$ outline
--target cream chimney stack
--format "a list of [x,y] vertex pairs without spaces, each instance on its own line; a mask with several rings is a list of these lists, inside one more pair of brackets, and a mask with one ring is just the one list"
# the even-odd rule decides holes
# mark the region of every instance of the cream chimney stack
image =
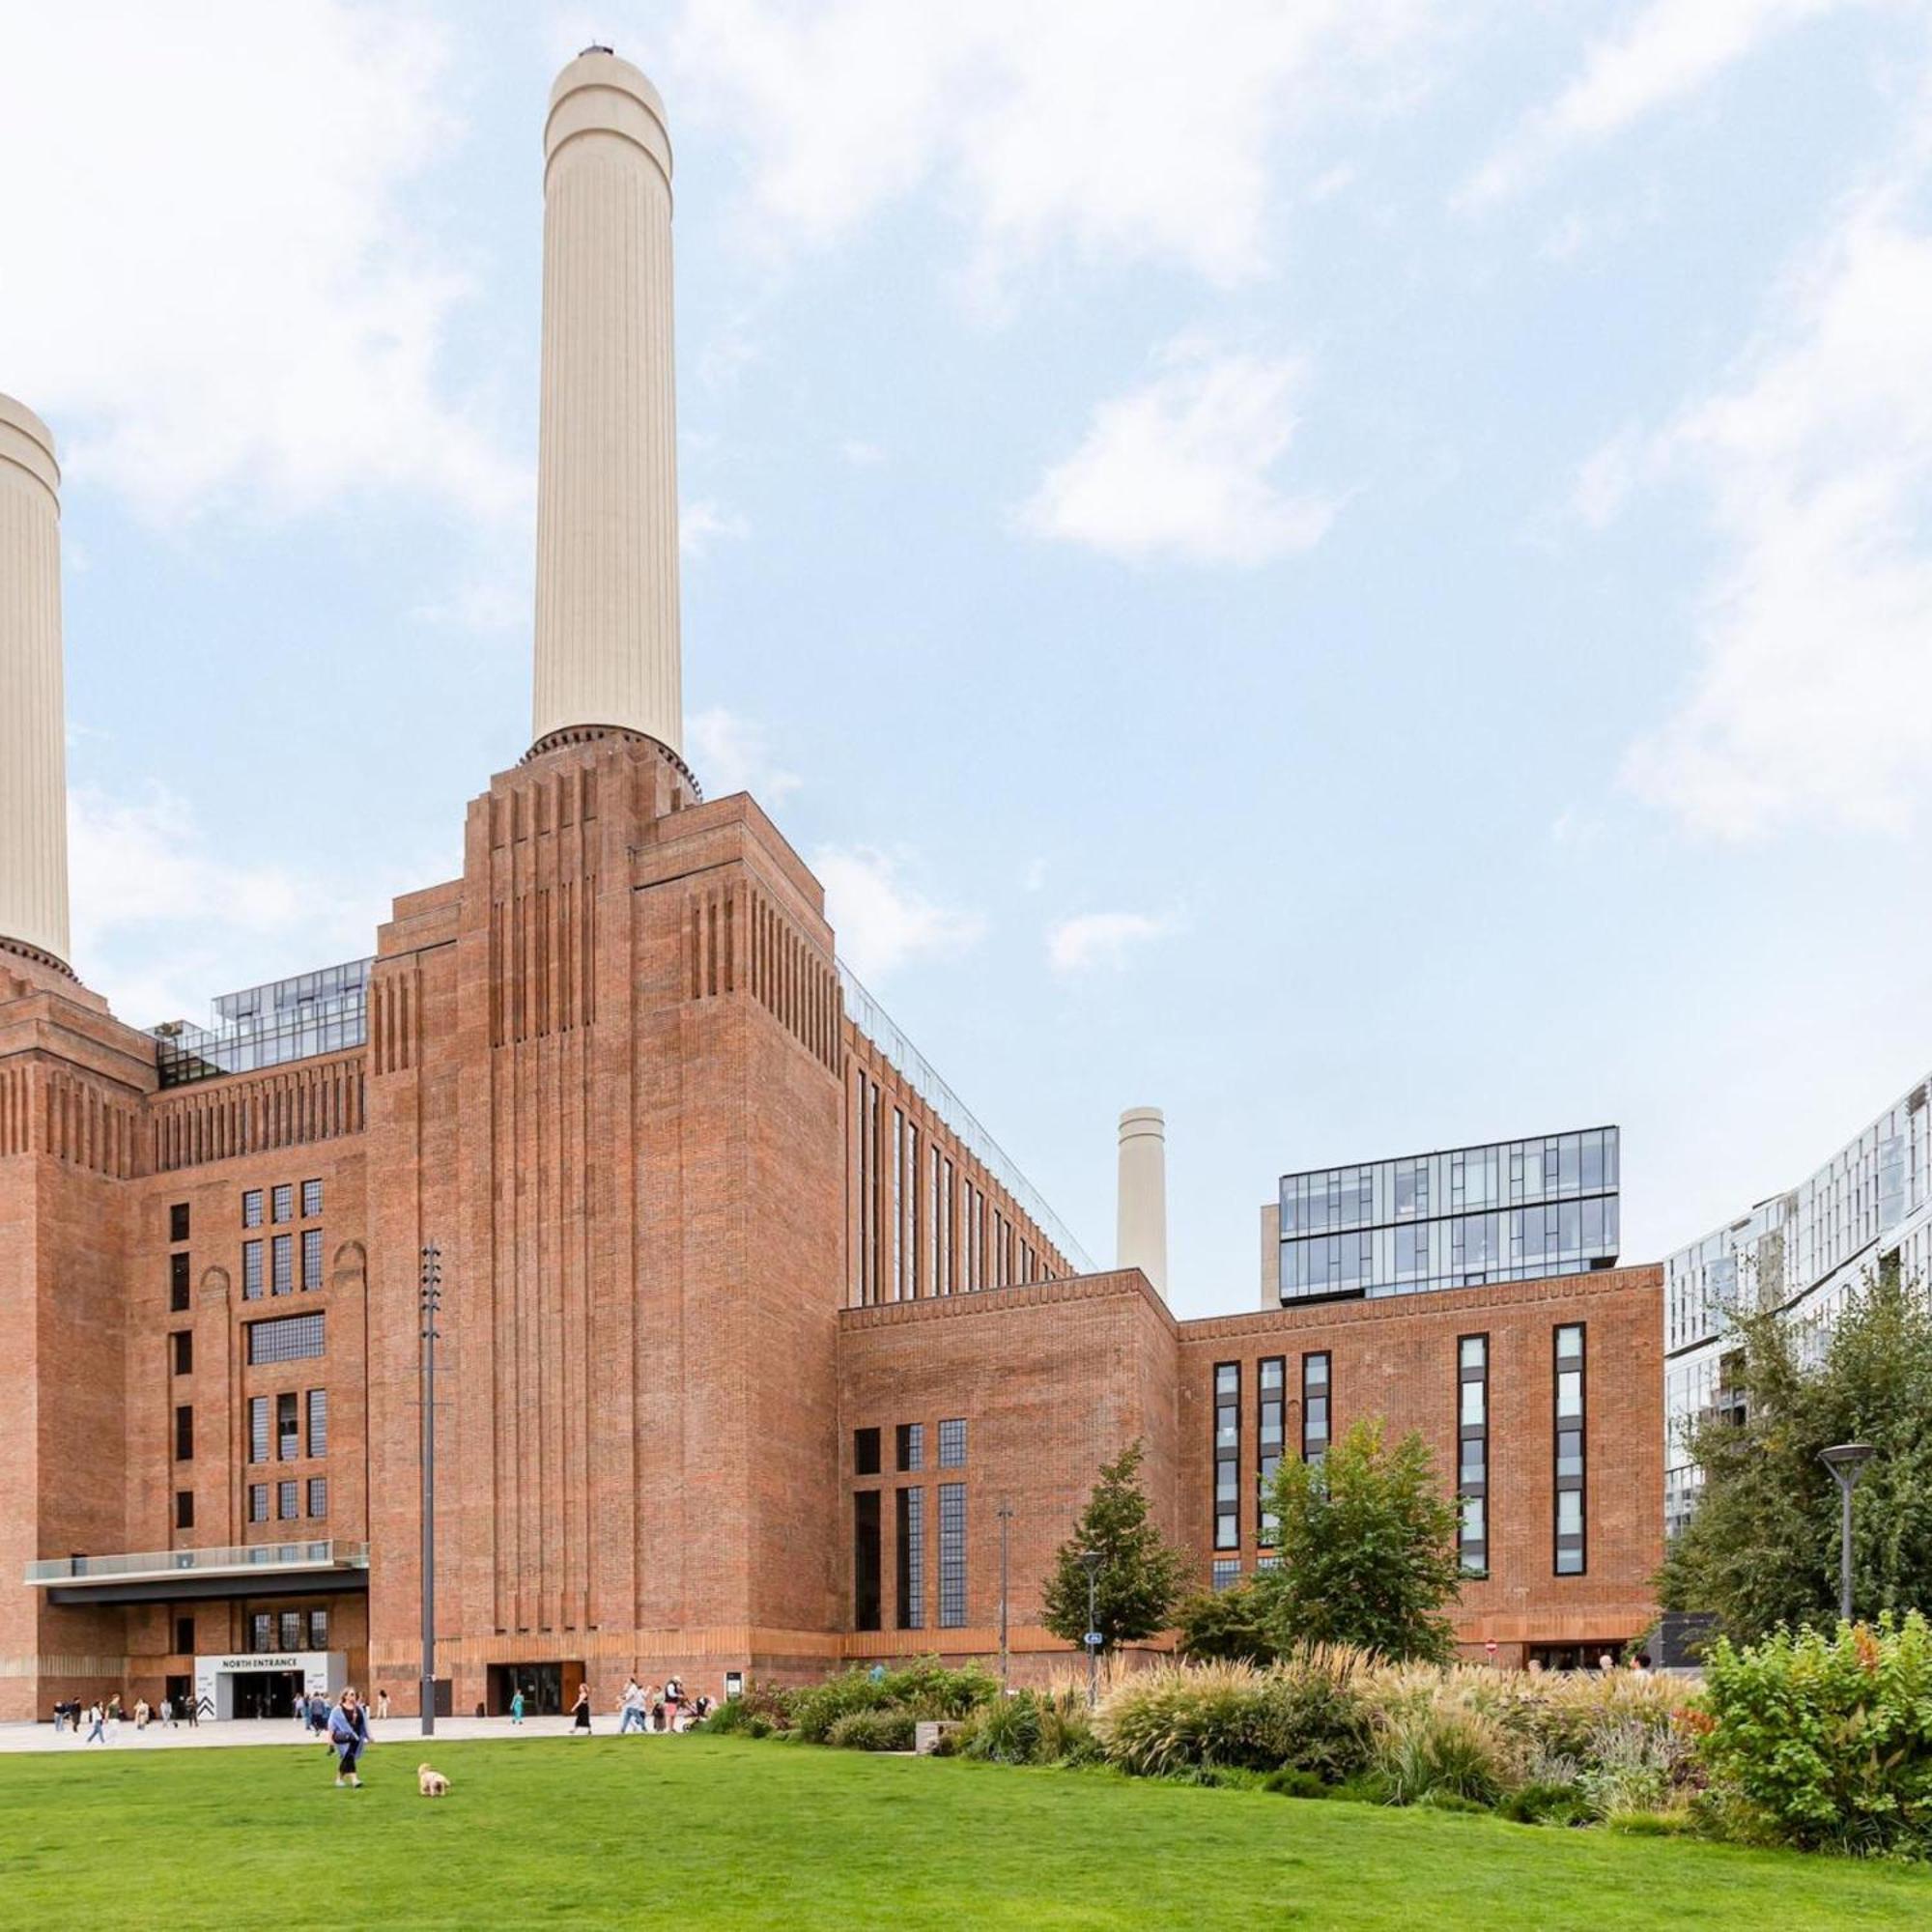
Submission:
[[682,733],[671,246],[671,155],[663,101],[647,77],[607,49],[592,47],[566,66],[553,88],[545,134],[545,202],[533,729],[536,750],[563,734],[605,728],[639,733],[682,755]]
[[0,394],[0,945],[68,969],[70,948],[59,552],[59,470],[50,431],[29,409]]
[[1138,1266],[1164,1298],[1167,1291],[1167,1234],[1164,1117],[1158,1108],[1132,1108],[1121,1115],[1119,1136],[1117,1266],[1123,1268]]

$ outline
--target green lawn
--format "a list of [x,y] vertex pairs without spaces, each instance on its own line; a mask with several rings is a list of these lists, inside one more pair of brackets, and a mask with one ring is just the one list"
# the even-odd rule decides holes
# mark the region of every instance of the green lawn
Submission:
[[[725,1739],[568,1739],[436,1745],[398,1735],[370,1754],[365,1791],[337,1792],[322,1751],[298,1746],[0,1758],[0,1924],[46,1927],[473,1927],[525,1924],[835,1927],[1293,1927],[1673,1928],[1760,1932],[1902,1926],[1932,1916],[1932,1872],[1503,1823],[1493,1819],[1135,1782],[1104,1776],[891,1758]],[[440,1804],[416,1798],[413,1767],[426,1753],[454,1779],[454,1795]]]

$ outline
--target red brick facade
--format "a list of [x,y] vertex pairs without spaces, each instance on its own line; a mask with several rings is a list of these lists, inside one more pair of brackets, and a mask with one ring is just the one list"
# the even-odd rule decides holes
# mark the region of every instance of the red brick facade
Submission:
[[[1492,1574],[1464,1592],[1462,1635],[1507,1645],[1625,1637],[1643,1623],[1661,1545],[1662,1328],[1656,1269],[1178,1324],[1138,1273],[1084,1276],[843,1008],[820,887],[749,796],[701,803],[682,768],[651,743],[587,733],[497,778],[469,810],[463,877],[401,898],[378,937],[365,1048],[158,1092],[153,1040],[115,1022],[98,998],[43,965],[0,952],[0,1350],[14,1383],[0,1421],[0,1719],[38,1715],[69,1691],[156,1695],[200,1653],[244,1649],[246,1613],[324,1605],[354,1677],[412,1710],[418,1661],[418,1256],[427,1241],[442,1250],[437,1664],[461,1711],[492,1697],[491,1664],[552,1662],[586,1673],[601,1707],[633,1669],[717,1691],[726,1669],[793,1676],[896,1651],[989,1654],[997,1638],[1001,1505],[1009,1526],[1011,1642],[1024,1668],[1072,1661],[1037,1628],[1037,1583],[1102,1462],[1138,1437],[1161,1518],[1209,1568],[1212,1366],[1241,1360],[1247,1414],[1261,1357],[1331,1351],[1336,1425],[1369,1412],[1427,1433],[1443,1467],[1453,1466],[1456,1338],[1487,1332],[1493,1351]],[[59,1607],[20,1579],[36,1558],[277,1542],[292,1525],[250,1520],[249,1490],[324,1479],[327,1514],[299,1533],[370,1544],[368,1593]],[[1551,1575],[1552,1325],[1588,1324],[1588,1570]],[[327,1388],[327,1450],[250,1462],[249,1403]],[[882,1629],[854,1629],[854,1493],[881,1492]],[[897,1628],[896,1490],[923,1488],[923,1629]],[[248,1366],[244,1324],[297,1312],[325,1318],[322,1357]],[[297,1282],[243,1299],[242,1241],[292,1236]],[[963,1487],[963,1533],[942,1624],[940,1485]],[[295,1189],[293,1219],[243,1229],[243,1192]],[[882,1474],[854,1472],[854,1431],[882,1431]],[[898,1425],[923,1428],[922,1470],[894,1467]],[[939,1423],[965,1422],[964,1462],[939,1467]],[[302,1236],[320,1238],[320,1279],[300,1285]],[[192,1409],[192,1454],[177,1455],[177,1408]],[[1251,1509],[1238,1557],[1255,1563]]]

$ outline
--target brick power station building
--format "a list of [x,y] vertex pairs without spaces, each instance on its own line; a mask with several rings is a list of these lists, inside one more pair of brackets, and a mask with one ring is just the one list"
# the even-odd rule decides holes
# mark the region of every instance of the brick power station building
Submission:
[[596,48],[563,70],[548,120],[533,745],[468,804],[462,874],[397,899],[368,959],[223,999],[213,1028],[132,1029],[75,975],[66,907],[57,469],[51,434],[27,409],[0,398],[0,1719],[43,1716],[61,1695],[196,1693],[216,1716],[277,1710],[296,1680],[383,1688],[413,1710],[420,1657],[419,1255],[441,1249],[436,1673],[456,1709],[500,1708],[515,1681],[546,1704],[675,1666],[695,1690],[916,1651],[989,1656],[998,1641],[1002,1522],[1010,1536],[1010,1643],[1018,1674],[1068,1657],[1037,1624],[1038,1583],[1102,1463],[1138,1437],[1159,1517],[1216,1581],[1266,1560],[1260,1481],[1279,1454],[1313,1454],[1356,1415],[1423,1430],[1464,1499],[1463,1641],[1503,1655],[1623,1639],[1646,1623],[1662,1531],[1660,1271],[1610,1267],[1384,1296],[1357,1283],[1223,1319],[1179,1322],[1167,1309],[1159,1116],[1124,1117],[1120,1265],[1095,1273],[992,1141],[840,968],[819,883],[751,796],[707,800],[681,755],[668,144],[661,99],[637,70]]

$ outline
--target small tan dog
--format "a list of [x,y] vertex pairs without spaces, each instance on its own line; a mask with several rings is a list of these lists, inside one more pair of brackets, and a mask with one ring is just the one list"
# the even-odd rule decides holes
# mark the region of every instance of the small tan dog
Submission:
[[419,1795],[430,1798],[440,1798],[448,1794],[450,1786],[448,1777],[424,1762],[418,1768]]

